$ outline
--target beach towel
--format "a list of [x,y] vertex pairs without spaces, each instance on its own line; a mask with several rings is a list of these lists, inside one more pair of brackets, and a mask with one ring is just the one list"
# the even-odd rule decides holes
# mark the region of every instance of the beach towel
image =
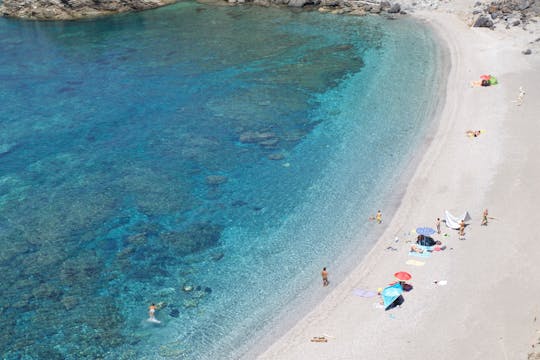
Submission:
[[423,266],[425,263],[426,262],[416,260],[412,260],[412,259],[406,262],[407,265],[419,266]]
[[409,252],[409,255],[412,256],[427,258],[428,257],[431,255],[432,249],[433,247],[419,245],[415,245],[418,247],[423,249],[424,251],[421,253],[416,252],[412,251]]
[[467,210],[463,215],[459,216],[455,216],[451,214],[448,210],[445,210],[445,222],[447,227],[454,229],[459,229],[461,220],[466,221],[472,220],[471,219],[469,214]]
[[381,296],[383,300],[384,306],[385,310],[386,309],[402,294],[403,290],[401,285],[399,282],[394,284],[383,289],[382,293],[381,291]]
[[365,289],[354,289],[353,292],[354,295],[361,297],[369,298],[374,297],[377,295],[377,292]]

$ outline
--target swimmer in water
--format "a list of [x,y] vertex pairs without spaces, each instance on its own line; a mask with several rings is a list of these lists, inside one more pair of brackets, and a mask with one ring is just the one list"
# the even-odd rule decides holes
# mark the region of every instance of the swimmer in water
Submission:
[[149,310],[148,312],[149,316],[148,321],[158,323],[160,323],[160,321],[155,318],[156,307],[154,303],[153,303],[149,306]]

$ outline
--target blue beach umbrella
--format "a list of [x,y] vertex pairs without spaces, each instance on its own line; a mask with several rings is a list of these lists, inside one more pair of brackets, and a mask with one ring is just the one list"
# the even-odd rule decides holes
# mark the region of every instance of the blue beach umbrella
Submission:
[[395,284],[387,287],[382,290],[381,294],[383,301],[385,309],[389,307],[402,293],[403,291],[402,287],[400,283]]
[[420,227],[416,229],[416,233],[420,235],[429,236],[436,233],[436,230],[432,229],[434,228],[426,227]]

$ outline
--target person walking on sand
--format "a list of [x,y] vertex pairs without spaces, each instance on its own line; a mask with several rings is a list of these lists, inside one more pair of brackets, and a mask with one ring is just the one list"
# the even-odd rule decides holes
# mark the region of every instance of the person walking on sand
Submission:
[[438,234],[441,234],[441,230],[440,229],[441,223],[440,218],[437,218],[436,221],[436,229]]
[[465,226],[464,220],[462,219],[459,225],[460,226],[459,229],[459,236],[464,236],[464,232]]
[[487,226],[488,222],[488,210],[487,208],[483,210],[481,225],[486,226]]
[[382,215],[381,210],[378,210],[376,215],[375,219],[379,225],[380,224],[382,223]]
[[324,267],[321,273],[323,283],[323,287],[328,286],[329,284],[328,277],[328,273],[326,267]]

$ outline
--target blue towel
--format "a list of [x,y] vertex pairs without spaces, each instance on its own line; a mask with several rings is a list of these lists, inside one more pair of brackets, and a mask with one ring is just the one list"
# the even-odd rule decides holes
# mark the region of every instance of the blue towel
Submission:
[[411,256],[421,257],[425,258],[430,257],[433,247],[424,246],[420,245],[415,245],[418,247],[423,249],[424,250],[423,253],[413,252],[415,251],[410,251],[409,254]]

